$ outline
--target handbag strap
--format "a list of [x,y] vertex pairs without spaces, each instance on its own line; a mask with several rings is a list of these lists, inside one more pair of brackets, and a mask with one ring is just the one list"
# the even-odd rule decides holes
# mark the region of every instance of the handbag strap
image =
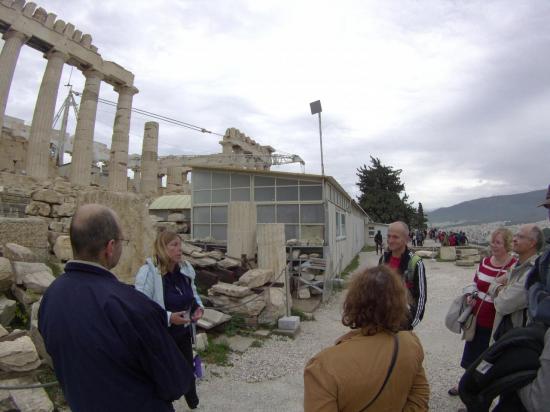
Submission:
[[386,376],[384,381],[381,387],[376,395],[365,407],[359,411],[362,412],[368,409],[377,399],[380,395],[387,383],[390,377],[396,362],[399,346],[399,342],[397,334],[393,334],[394,345],[392,357]]
[[[484,293],[479,306],[475,314],[476,317],[478,315],[483,304],[486,300],[484,299],[487,297],[487,293]],[[503,266],[501,267],[500,268],[495,278],[499,277],[502,273],[504,268],[508,262]],[[507,271],[506,269],[505,271]]]

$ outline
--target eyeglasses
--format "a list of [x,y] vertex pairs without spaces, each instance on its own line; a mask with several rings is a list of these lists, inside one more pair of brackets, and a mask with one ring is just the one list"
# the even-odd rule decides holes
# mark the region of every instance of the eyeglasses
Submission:
[[122,242],[123,245],[126,246],[128,245],[130,240],[128,239],[120,238],[115,240]]
[[532,238],[526,235],[521,234],[517,233],[513,235],[513,237],[521,239],[531,239],[532,241]]

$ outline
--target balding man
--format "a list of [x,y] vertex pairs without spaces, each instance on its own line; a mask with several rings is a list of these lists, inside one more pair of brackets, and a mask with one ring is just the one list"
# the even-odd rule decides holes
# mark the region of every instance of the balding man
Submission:
[[388,252],[384,253],[379,262],[381,264],[385,264],[394,269],[401,275],[409,292],[412,299],[409,307],[410,313],[409,321],[404,329],[412,330],[422,320],[425,308],[427,292],[427,287],[425,273],[425,269],[421,258],[408,249],[407,245],[409,238],[409,227],[403,222],[397,221],[389,225],[387,239]]
[[535,224],[527,224],[521,226],[518,231],[513,237],[513,250],[518,256],[518,260],[511,271],[499,277],[489,286],[488,293],[493,299],[496,312],[492,334],[492,340],[496,340],[508,330],[514,327],[523,326],[527,324],[528,317],[527,310],[527,293],[525,286],[527,275],[534,265],[538,252],[542,246],[544,238],[541,230]]
[[66,264],[64,273],[53,282],[44,295],[39,312],[39,329],[44,339],[46,349],[52,358],[56,375],[69,405],[75,411],[173,411],[172,402],[180,397],[187,391],[191,381],[192,372],[168,332],[166,325],[166,313],[162,308],[132,287],[118,281],[110,271],[118,262],[125,242],[117,215],[109,208],[94,203],[79,208],[73,217],[70,229],[70,238],[75,259]]

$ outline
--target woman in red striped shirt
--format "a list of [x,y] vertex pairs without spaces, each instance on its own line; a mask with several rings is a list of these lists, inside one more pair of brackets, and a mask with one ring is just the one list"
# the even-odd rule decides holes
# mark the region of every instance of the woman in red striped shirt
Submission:
[[[474,281],[477,287],[478,292],[476,297],[468,297],[468,303],[474,306],[473,313],[477,314],[477,320],[475,334],[473,340],[465,343],[464,349],[461,362],[461,367],[467,369],[489,345],[495,314],[495,307],[492,299],[487,293],[490,285],[496,278],[505,274],[518,261],[509,253],[512,249],[512,232],[504,228],[500,228],[491,233],[491,240],[490,244],[491,256],[484,258],[479,265],[474,277]],[[458,395],[458,389],[456,385],[447,392],[453,396]]]

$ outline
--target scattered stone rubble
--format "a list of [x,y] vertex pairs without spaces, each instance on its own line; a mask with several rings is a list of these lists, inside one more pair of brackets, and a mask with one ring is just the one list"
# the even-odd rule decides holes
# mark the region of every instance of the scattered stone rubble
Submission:
[[[274,325],[279,317],[284,315],[286,310],[284,287],[275,286],[273,270],[260,268],[244,268],[241,260],[226,256],[220,249],[206,251],[199,247],[187,242],[182,243],[183,258],[193,265],[197,274],[196,282],[198,286],[208,290],[208,301],[217,311],[232,315],[238,315],[244,318],[247,324],[253,326],[260,324]],[[220,318],[216,321],[220,323],[229,320]],[[251,262],[246,261],[247,266],[251,266]],[[202,327],[201,322],[198,327]]]
[[[32,376],[21,377],[21,373],[32,373],[44,363],[51,364],[51,360],[45,351],[42,339],[37,329],[37,316],[39,304],[42,294],[54,279],[52,271],[48,266],[41,262],[39,257],[27,247],[14,243],[6,243],[3,248],[3,255],[0,259],[0,368],[3,378],[0,385],[9,386],[37,383]],[[54,407],[44,389],[32,389],[5,391],[0,392],[0,404],[9,408],[1,410],[53,411]],[[9,331],[9,326],[18,311],[31,319],[30,330],[16,330]]]
[[412,248],[416,254],[423,258],[435,259],[439,255],[439,260],[450,262],[454,262],[458,266],[474,266],[481,261],[481,257],[487,255],[487,248],[483,246],[440,246],[427,248],[417,247]]

